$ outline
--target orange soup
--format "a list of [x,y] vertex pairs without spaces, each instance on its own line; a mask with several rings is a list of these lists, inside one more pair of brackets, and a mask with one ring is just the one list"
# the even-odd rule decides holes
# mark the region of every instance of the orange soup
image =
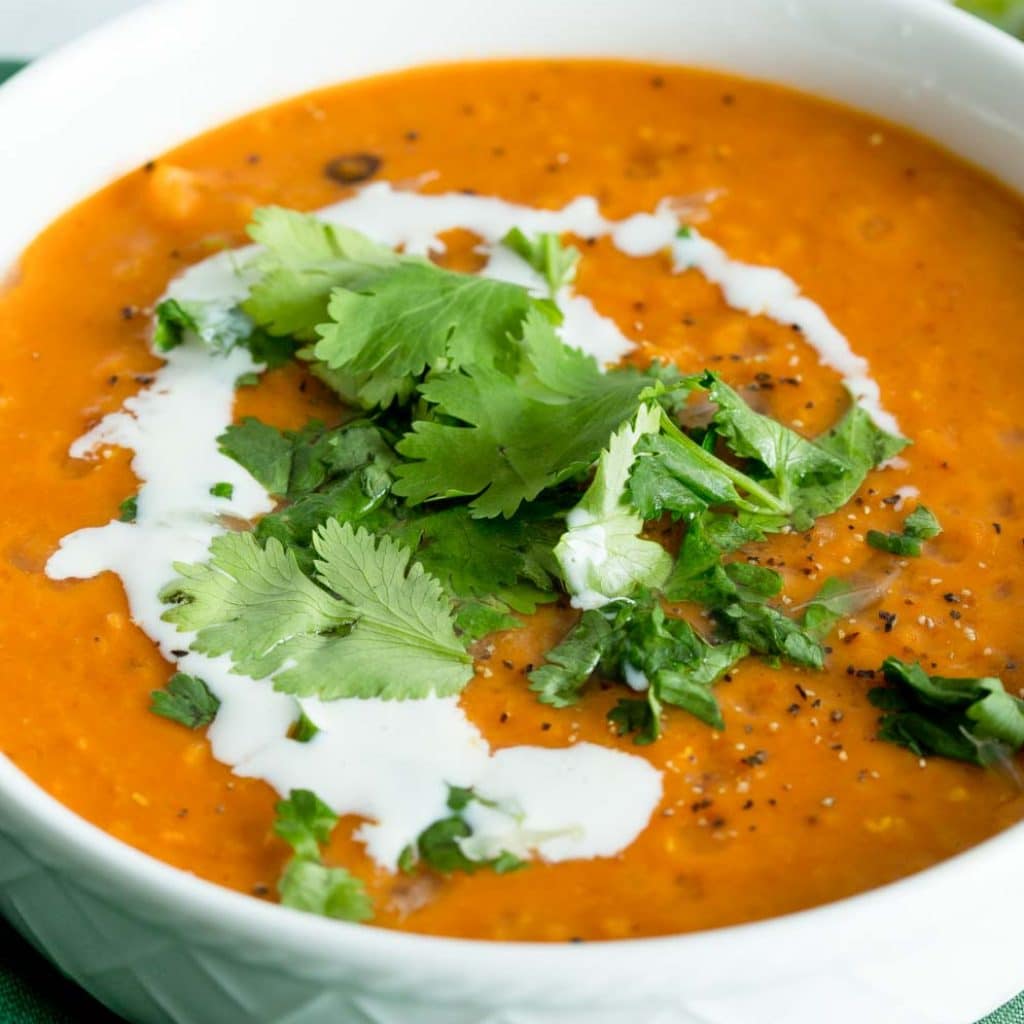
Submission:
[[[1024,817],[1017,753],[1024,742],[1020,633],[1024,528],[1016,480],[1023,438],[1010,386],[1024,374],[1024,205],[994,182],[906,130],[773,86],[692,70],[603,61],[533,61],[425,68],[328,89],[246,116],[146,163],[67,213],[32,244],[0,293],[0,422],[9,458],[0,486],[0,750],[57,799],[114,836],[170,864],[256,897],[389,928],[483,939],[581,941],[669,934],[761,919],[841,898],[925,869]],[[188,268],[217,265],[238,293],[226,296]]]

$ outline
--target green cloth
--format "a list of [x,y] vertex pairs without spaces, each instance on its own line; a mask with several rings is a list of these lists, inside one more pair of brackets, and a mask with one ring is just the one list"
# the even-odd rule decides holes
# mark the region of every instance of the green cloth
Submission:
[[[118,1024],[121,1020],[101,1006],[34,951],[7,925],[0,921],[0,1024]],[[983,1020],[980,1024],[1024,1024],[1024,993]],[[0,61],[0,83],[13,74],[24,64],[16,61]]]

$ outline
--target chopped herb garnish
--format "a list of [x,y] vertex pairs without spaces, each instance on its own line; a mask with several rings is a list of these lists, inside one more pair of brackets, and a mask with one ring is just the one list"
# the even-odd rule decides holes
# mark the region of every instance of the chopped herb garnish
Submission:
[[907,747],[919,756],[932,754],[985,766],[999,761],[1024,747],[1024,701],[1006,692],[1001,681],[995,677],[953,678],[928,675],[920,665],[888,657],[881,667],[889,687],[872,689],[869,695],[873,704],[884,712],[879,725],[879,738]]
[[230,499],[233,497],[234,487],[230,482],[218,482],[211,486],[210,490],[210,494],[215,497]]
[[471,788],[449,786],[447,805],[454,813],[431,824],[420,834],[415,843],[404,849],[399,858],[399,869],[410,873],[420,862],[442,875],[459,871],[470,874],[487,867],[500,875],[526,866],[526,862],[504,849],[494,856],[481,859],[469,856],[466,851],[468,842],[473,836],[473,830],[462,814],[474,800],[493,809],[495,804],[478,796]]
[[871,546],[889,553],[904,556],[916,557],[921,554],[923,541],[931,539],[941,534],[942,529],[936,517],[924,505],[919,505],[904,521],[901,533],[887,533],[875,530],[869,530],[866,536],[867,543]]
[[288,799],[277,803],[274,832],[292,847],[294,855],[286,866],[278,883],[278,890],[283,904],[295,909],[341,920],[364,921],[373,918],[373,907],[362,881],[343,868],[326,866],[322,861],[321,848],[328,843],[338,820],[333,811],[309,790],[292,790]]
[[197,677],[178,672],[171,677],[162,689],[152,691],[150,709],[153,713],[181,724],[191,729],[196,729],[209,725],[215,717],[221,703],[209,689],[205,682]]
[[135,523],[138,513],[138,497],[135,495],[123,500],[119,506],[118,521],[128,523]]

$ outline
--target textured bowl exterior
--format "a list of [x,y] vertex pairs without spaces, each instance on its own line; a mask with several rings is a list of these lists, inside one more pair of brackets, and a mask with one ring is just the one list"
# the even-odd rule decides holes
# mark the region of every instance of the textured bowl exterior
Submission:
[[[229,892],[150,859],[99,831],[57,804],[0,755],[0,912],[72,977],[130,1022],[187,1024],[577,1024],[969,1024],[1024,986],[1015,922],[1024,918],[1024,827],[1018,827],[943,865],[872,893],[773,921],[687,936],[572,946],[482,943],[413,936],[317,919]],[[537,54],[613,55],[707,65],[793,84],[882,114],[928,133],[1024,192],[1024,48],[930,0],[581,0],[496,2],[376,0],[371,6],[336,0],[169,0],[142,9],[43,61],[0,90],[0,134],[13,160],[0,199],[0,268],[14,263],[21,248],[68,205],[157,152],[246,109],[319,85],[430,60]]]

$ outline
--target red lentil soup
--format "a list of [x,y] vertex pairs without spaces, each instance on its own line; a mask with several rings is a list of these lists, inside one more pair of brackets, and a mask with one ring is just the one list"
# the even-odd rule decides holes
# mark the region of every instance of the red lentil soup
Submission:
[[[1011,388],[1024,372],[1024,205],[978,171],[898,127],[781,88],[706,72],[606,61],[529,61],[425,68],[330,88],[242,117],[138,168],[64,215],[30,246],[0,295],[0,424],[8,456],[0,493],[0,750],[49,793],[117,838],[161,860],[230,888],[271,900],[289,850],[271,830],[277,793],[214,760],[204,736],[149,713],[150,694],[172,670],[132,619],[118,577],[55,582],[43,570],[62,537],[83,526],[107,523],[135,485],[127,451],[115,448],[92,460],[70,457],[70,444],[142,386],[161,363],[149,349],[153,307],[172,277],[220,246],[241,244],[252,210],[270,203],[307,211],[343,199],[355,187],[324,171],[340,154],[372,154],[358,174],[431,193],[468,190],[546,209],[592,195],[609,218],[652,209],[665,197],[684,197],[704,233],[737,259],[781,269],[825,310],[863,358],[911,445],[897,467],[870,473],[852,502],[805,532],[773,535],[758,554],[780,572],[794,608],[809,600],[828,576],[889,572],[890,586],[879,602],[840,621],[821,672],[749,659],[716,686],[725,729],[669,708],[660,741],[641,748],[610,730],[606,715],[622,692],[596,684],[568,711],[541,705],[524,677],[580,615],[564,602],[544,608],[521,630],[500,634],[477,652],[477,673],[460,698],[469,717],[495,749],[521,744],[560,747],[581,739],[642,756],[663,774],[664,797],[638,839],[616,856],[531,865],[520,872],[409,876],[375,867],[344,818],[324,856],[363,879],[384,928],[500,940],[614,939],[684,932],[765,918],[844,897],[920,871],[993,835],[1024,817],[1024,800],[1010,764],[994,770],[911,752],[878,739],[879,712],[867,699],[882,659],[891,654],[944,676],[998,676],[1011,694],[1023,686],[1019,625],[1024,527],[1017,477],[1024,438]],[[838,377],[789,326],[729,309],[717,288],[696,272],[672,275],[665,257],[628,258],[603,239],[585,247],[576,288],[638,344],[629,359],[642,367],[658,356],[688,373],[711,367],[757,408],[809,436],[831,427],[848,403]],[[236,411],[285,428],[339,415],[335,397],[293,362],[238,393]],[[897,559],[864,543],[867,530],[898,531],[904,515],[893,495],[899,487],[916,487],[945,528],[919,558]]]

